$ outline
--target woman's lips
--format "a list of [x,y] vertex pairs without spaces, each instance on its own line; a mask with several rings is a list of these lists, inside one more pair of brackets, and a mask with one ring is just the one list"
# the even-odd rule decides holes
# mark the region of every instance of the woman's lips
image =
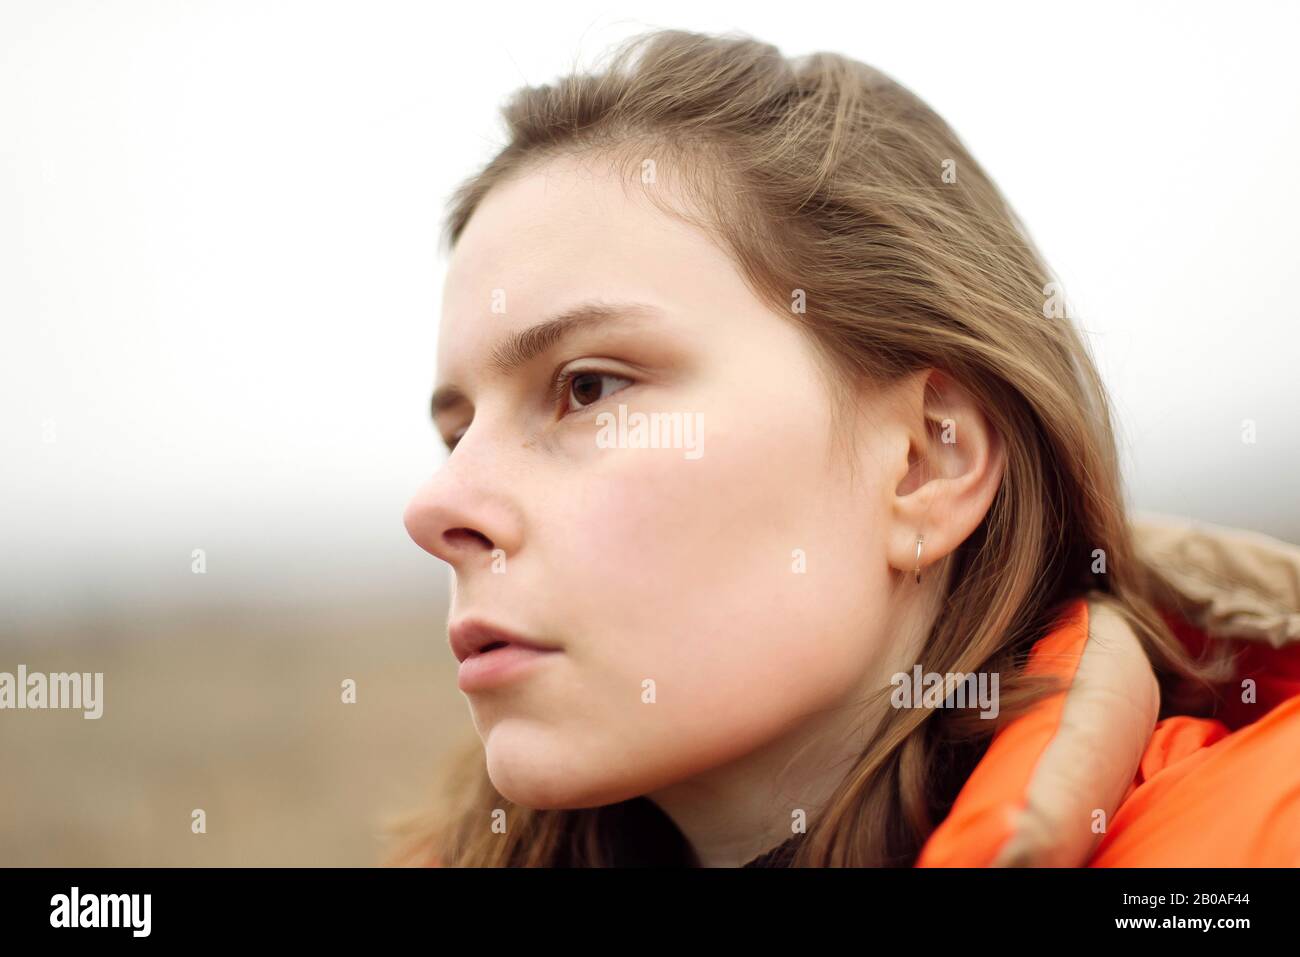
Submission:
[[543,659],[558,653],[560,649],[547,646],[476,619],[466,618],[449,627],[449,641],[455,655],[460,662],[458,685],[462,691],[469,692],[501,685],[522,675]]
[[498,686],[521,677],[542,662],[561,653],[558,649],[543,649],[513,644],[508,644],[470,655],[460,663],[458,674],[458,686],[462,692],[468,693]]

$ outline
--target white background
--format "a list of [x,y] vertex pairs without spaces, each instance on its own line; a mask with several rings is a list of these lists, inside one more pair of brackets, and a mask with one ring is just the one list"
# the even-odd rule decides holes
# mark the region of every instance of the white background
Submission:
[[[640,29],[741,30],[795,55],[826,48],[886,70],[945,116],[1007,194],[1060,277],[1115,398],[1131,498],[1138,507],[1195,516],[1300,542],[1297,217],[1300,212],[1300,21],[1294,4],[779,4],[724,3],[584,4],[33,2],[6,1],[0,7],[0,601],[8,625],[31,615],[101,615],[153,604],[377,599],[443,588],[446,572],[407,538],[400,518],[408,496],[441,457],[428,417],[442,272],[438,236],[447,195],[503,141],[495,109],[517,85],[546,82]],[[208,575],[190,574],[193,548],[207,550]],[[1242,443],[1242,420],[1256,421],[1257,443]]]

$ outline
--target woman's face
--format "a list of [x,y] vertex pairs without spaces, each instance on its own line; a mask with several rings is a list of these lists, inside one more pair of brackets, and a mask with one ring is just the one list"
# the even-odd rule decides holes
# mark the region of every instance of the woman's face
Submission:
[[[454,251],[444,291],[437,376],[441,400],[435,418],[444,438],[460,437],[447,461],[410,501],[404,520],[416,543],[453,566],[451,626],[476,619],[554,649],[495,685],[466,691],[493,783],[510,801],[533,808],[588,808],[662,790],[784,739],[821,710],[845,703],[872,681],[889,628],[891,570],[886,558],[888,504],[908,447],[866,407],[853,467],[835,437],[825,373],[796,323],[756,301],[729,258],[705,234],[656,209],[638,190],[576,160],[558,160],[494,189],[477,210]],[[683,430],[651,447],[634,439],[636,414],[676,414]],[[592,301],[616,308],[538,334],[537,326]],[[628,431],[619,442],[620,407]]]

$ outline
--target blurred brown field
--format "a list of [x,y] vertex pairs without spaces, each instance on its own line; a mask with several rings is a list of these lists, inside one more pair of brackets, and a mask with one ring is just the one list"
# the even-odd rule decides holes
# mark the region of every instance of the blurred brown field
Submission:
[[[468,709],[455,684],[455,662],[445,642],[445,606],[416,602],[332,609],[169,613],[98,618],[80,627],[25,631],[0,637],[0,671],[103,672],[103,716],[87,721],[79,710],[0,710],[0,866],[368,866],[382,863],[392,845],[384,827],[394,819],[428,804],[437,767],[449,748],[473,735]],[[196,807],[206,811],[207,833],[191,833],[191,813]],[[356,679],[356,704],[342,702],[342,682]]]

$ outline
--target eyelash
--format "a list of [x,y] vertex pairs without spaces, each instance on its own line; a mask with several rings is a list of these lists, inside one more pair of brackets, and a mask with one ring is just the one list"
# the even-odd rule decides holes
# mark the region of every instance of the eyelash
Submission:
[[[550,405],[554,407],[562,402],[567,402],[568,394],[572,387],[573,380],[580,376],[589,375],[606,376],[628,380],[629,386],[633,381],[630,377],[595,369],[566,369],[562,368],[552,379],[547,389]],[[453,451],[463,436],[464,430],[459,434],[454,436],[447,444],[448,452]],[[598,403],[602,399],[598,399],[590,405]],[[563,415],[571,414],[566,410]]]
[[[548,397],[551,405],[556,406],[562,403],[567,403],[573,380],[582,376],[591,375],[623,379],[630,385],[633,381],[630,377],[598,369],[561,369],[552,380],[548,392]],[[605,395],[586,406],[580,408],[589,408],[602,401]],[[561,415],[572,414],[570,410],[565,409]]]

